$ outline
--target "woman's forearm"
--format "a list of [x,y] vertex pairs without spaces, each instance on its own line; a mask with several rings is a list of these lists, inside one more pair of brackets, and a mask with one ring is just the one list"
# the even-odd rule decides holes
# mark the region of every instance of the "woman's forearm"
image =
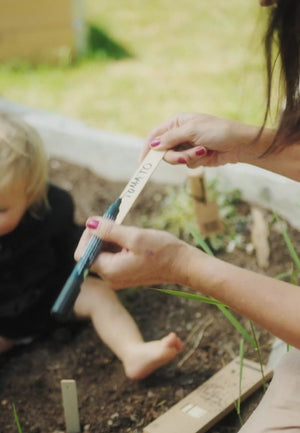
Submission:
[[234,132],[236,139],[240,141],[241,145],[240,157],[239,162],[247,163],[287,177],[300,182],[300,143],[285,146],[282,150],[262,156],[265,153],[272,143],[276,130],[265,128],[260,136],[258,136],[260,128],[254,126],[241,124]]
[[188,246],[187,253],[178,278],[181,284],[188,286],[196,291],[219,300],[232,309],[257,323],[275,335],[294,346],[300,348],[300,315],[299,311],[300,299],[300,288],[294,285],[271,278],[230,264],[210,256],[203,257],[203,253],[196,248]]
[[[186,286],[205,295],[215,298],[242,315],[252,320],[283,340],[300,349],[300,288],[294,285],[235,266],[211,256],[168,233],[155,230],[123,226],[111,223],[108,231],[107,220],[99,218],[100,223],[97,234],[106,241],[119,245],[121,251],[115,252],[103,251],[94,263],[94,270],[113,287],[119,289],[132,286],[148,285],[166,283],[174,283]],[[85,230],[76,252],[77,259],[80,257],[92,234],[90,230]]]
[[279,152],[276,152],[256,160],[254,165],[256,166],[273,172],[284,176],[296,181],[300,181],[300,143],[296,143],[288,146]]

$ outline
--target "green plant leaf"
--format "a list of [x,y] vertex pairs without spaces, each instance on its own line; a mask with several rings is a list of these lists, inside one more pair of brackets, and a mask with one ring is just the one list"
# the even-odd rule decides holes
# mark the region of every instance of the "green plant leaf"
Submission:
[[170,289],[155,289],[155,290],[168,294],[188,299],[196,300],[202,302],[214,305],[223,305],[221,302],[213,298],[211,298],[204,296],[184,292]]
[[18,433],[22,433],[22,429],[20,424],[17,412],[15,405],[13,403],[13,409],[14,419],[17,426],[18,432]]
[[263,381],[263,385],[264,393],[266,390],[266,381],[264,373],[262,358],[260,349],[256,336],[255,330],[252,321],[249,321],[250,323],[251,330],[253,337],[254,338],[257,350],[258,359],[260,367],[262,377]]
[[241,404],[242,384],[243,371],[244,355],[244,341],[245,340],[241,339],[240,344],[240,348],[239,352],[240,362],[239,381],[239,394],[238,399],[236,403],[236,408],[237,414],[239,418],[241,424],[242,424],[241,411]]
[[283,225],[282,222],[276,213],[274,211],[274,215],[276,220],[279,224],[281,231],[287,246],[291,256],[297,268],[300,270],[300,260],[295,249],[289,236],[287,231]]
[[230,322],[241,334],[251,345],[253,348],[257,350],[257,344],[253,338],[233,315],[224,304],[217,305],[217,307],[221,310],[224,315]]
[[291,276],[291,271],[286,271],[288,272],[284,272],[276,275],[275,278],[281,280],[286,278],[290,278]]
[[197,231],[193,226],[188,226],[190,232],[193,237],[197,243],[203,250],[205,252],[209,255],[213,256],[214,255],[212,251],[208,245],[203,238]]
[[167,289],[155,289],[156,290],[168,294],[189,299],[195,300],[209,304],[216,305],[224,315],[230,322],[242,335],[255,349],[257,349],[257,345],[254,340],[251,336],[232,314],[226,305],[219,301],[213,298],[208,297],[195,294],[188,293],[175,290]]

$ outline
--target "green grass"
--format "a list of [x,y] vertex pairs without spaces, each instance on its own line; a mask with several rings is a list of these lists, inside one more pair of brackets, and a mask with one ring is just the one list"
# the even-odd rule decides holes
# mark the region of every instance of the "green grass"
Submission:
[[10,100],[77,118],[105,130],[144,136],[159,122],[179,111],[196,111],[213,113],[217,115],[253,123],[260,123],[263,115],[264,99],[264,77],[262,72],[261,23],[265,11],[255,1],[241,2],[237,0],[216,0],[212,3],[193,0],[182,2],[150,0],[130,0],[125,3],[120,0],[85,0],[87,21],[90,28],[91,42],[89,55],[72,64],[31,66],[14,62],[0,65],[0,95]]
[[14,418],[18,433],[22,433],[22,429],[20,424],[18,414],[15,406],[13,403],[13,412]]

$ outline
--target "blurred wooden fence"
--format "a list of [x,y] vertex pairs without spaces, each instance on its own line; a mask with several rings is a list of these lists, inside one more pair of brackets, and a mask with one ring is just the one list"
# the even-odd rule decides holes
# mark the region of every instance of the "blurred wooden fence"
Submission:
[[0,0],[0,61],[7,60],[23,59],[35,62],[43,60],[60,60],[66,57],[75,56],[84,47],[84,21],[81,0]]

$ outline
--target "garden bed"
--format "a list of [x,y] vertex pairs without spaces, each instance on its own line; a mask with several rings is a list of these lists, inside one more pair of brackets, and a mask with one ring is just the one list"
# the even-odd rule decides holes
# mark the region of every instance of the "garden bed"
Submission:
[[[0,358],[0,433],[14,433],[17,429],[14,421],[12,405],[16,407],[24,433],[59,433],[65,431],[60,385],[60,379],[75,379],[77,383],[80,415],[82,430],[86,433],[134,432],[141,433],[144,427],[192,391],[238,355],[241,336],[216,307],[190,300],[167,295],[148,288],[130,289],[120,292],[121,299],[137,322],[146,340],[158,339],[172,331],[176,331],[184,343],[184,349],[175,360],[142,381],[134,382],[125,377],[121,363],[107,347],[99,340],[90,324],[83,324],[71,327],[64,326],[26,347],[18,348]],[[71,192],[76,202],[76,221],[83,224],[88,215],[102,214],[110,203],[116,199],[124,187],[123,182],[108,182],[93,174],[87,169],[52,159],[50,164],[52,181]],[[148,221],[163,210],[168,187],[149,183],[125,221],[128,224],[140,224],[141,215],[146,215]],[[278,226],[273,223],[269,239],[271,250],[270,265],[265,272],[273,277],[291,268],[291,260]],[[261,272],[257,265],[255,255],[240,249],[235,249],[231,252],[217,253],[220,258],[243,267]],[[233,433],[238,431],[240,424],[237,414],[233,412],[211,429],[209,433]],[[267,362],[273,340],[271,335],[256,325],[256,333],[261,349],[263,361]],[[246,420],[262,396],[260,389],[242,405],[242,417]],[[290,235],[296,249],[300,251],[300,237],[297,230],[289,228]],[[245,350],[247,358],[257,361],[257,353],[246,343]],[[246,243],[250,241],[250,230],[247,226],[239,227]],[[239,212],[249,215],[249,205],[242,202]],[[236,315],[242,324],[249,329],[248,321]]]

